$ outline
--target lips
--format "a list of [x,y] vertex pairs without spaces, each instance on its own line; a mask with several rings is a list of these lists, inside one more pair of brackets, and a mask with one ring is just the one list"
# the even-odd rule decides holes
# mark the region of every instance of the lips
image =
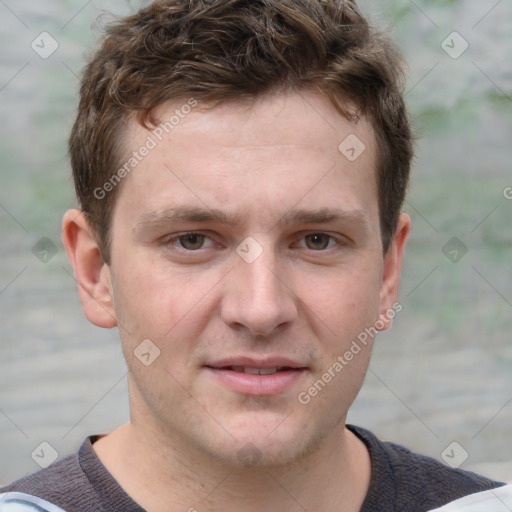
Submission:
[[282,393],[290,389],[302,376],[307,369],[305,365],[287,358],[275,357],[260,359],[241,357],[216,361],[204,366],[213,378],[224,386],[235,392],[248,395],[274,395]]
[[293,370],[296,369],[305,368],[307,365],[301,363],[290,358],[278,356],[268,356],[264,358],[258,358],[243,356],[233,357],[212,361],[204,366],[221,369],[229,369],[233,371],[241,371],[241,369],[277,369],[275,370],[289,369]]
[[218,369],[223,369],[233,371],[238,373],[242,373],[254,375],[269,375],[274,374],[281,371],[291,370],[292,368],[287,367],[269,368],[247,367],[239,366],[231,366],[227,367],[222,367]]

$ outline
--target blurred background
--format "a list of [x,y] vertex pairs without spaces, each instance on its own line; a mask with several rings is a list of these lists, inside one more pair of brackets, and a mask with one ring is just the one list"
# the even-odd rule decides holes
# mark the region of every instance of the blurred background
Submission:
[[[413,218],[413,230],[406,256],[400,301],[404,305],[391,331],[377,337],[373,361],[364,386],[349,415],[349,422],[371,429],[383,439],[393,440],[453,465],[512,481],[512,446],[510,440],[512,418],[512,2],[492,0],[367,0],[358,2],[378,25],[393,31],[408,61],[407,99],[420,137],[406,210]],[[128,419],[125,368],[116,330],[102,330],[89,324],[82,313],[75,281],[60,240],[60,222],[65,209],[76,206],[65,146],[77,103],[78,76],[103,24],[114,16],[128,14],[139,8],[140,2],[121,0],[0,0],[0,355],[0,483],[9,482],[77,449],[86,435],[108,431]]]

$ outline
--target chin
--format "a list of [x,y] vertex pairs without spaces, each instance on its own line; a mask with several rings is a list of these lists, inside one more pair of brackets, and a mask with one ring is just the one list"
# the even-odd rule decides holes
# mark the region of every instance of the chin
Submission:
[[231,432],[236,432],[236,439],[231,438],[227,439],[216,449],[210,445],[210,453],[216,458],[225,464],[240,468],[267,468],[287,466],[297,462],[318,449],[324,438],[320,431],[316,435],[308,432],[304,425],[293,425],[289,424],[281,418],[280,423],[273,422],[269,423],[262,422],[261,418],[250,425],[236,429],[227,429]]
[[297,447],[292,444],[283,446],[269,446],[269,443],[264,444],[251,441],[243,442],[238,441],[232,444],[227,449],[214,450],[211,454],[222,463],[229,466],[237,468],[251,468],[258,469],[287,466],[295,462],[301,458],[302,453]]

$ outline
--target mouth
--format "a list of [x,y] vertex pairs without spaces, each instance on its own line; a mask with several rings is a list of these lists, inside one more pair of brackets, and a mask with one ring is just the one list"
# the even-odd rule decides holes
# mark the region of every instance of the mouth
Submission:
[[237,361],[238,364],[226,364],[219,362],[203,367],[208,371],[215,381],[237,393],[248,395],[258,395],[263,396],[278,395],[290,390],[302,377],[308,368],[293,362],[272,363],[272,361],[258,362],[253,361],[247,362],[241,362]]
[[238,373],[253,375],[271,375],[279,372],[297,370],[300,368],[283,367],[265,368],[237,366],[228,366],[226,367],[208,367],[210,368],[220,370],[230,371]]

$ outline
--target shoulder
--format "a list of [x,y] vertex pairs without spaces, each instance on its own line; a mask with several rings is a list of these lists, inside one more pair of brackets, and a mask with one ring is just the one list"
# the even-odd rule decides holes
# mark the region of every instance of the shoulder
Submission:
[[401,482],[407,483],[407,488],[413,491],[429,491],[438,495],[445,495],[449,498],[453,495],[464,495],[473,492],[491,489],[505,484],[497,482],[475,473],[446,465],[431,457],[417,453],[395,443],[385,442],[383,444],[389,461],[393,466],[397,479]]
[[46,468],[17,480],[0,489],[1,493],[12,492],[16,492],[32,494],[42,497],[54,491],[59,494],[66,491],[75,488],[77,481],[82,479],[83,475],[78,460],[78,455],[70,455]]
[[[471,495],[475,499],[492,499],[496,497],[495,491],[506,494],[511,492],[511,487],[502,482],[498,482],[465,470],[452,468],[431,457],[419,454],[395,443],[381,441],[369,431],[356,427],[348,426],[366,445],[370,453],[372,464],[372,474],[370,487],[363,512],[383,509],[378,506],[384,502],[392,509],[399,511],[432,511],[436,510],[449,512],[463,510],[469,512],[477,509],[443,508]],[[497,508],[489,510],[500,510]]]
[[[101,510],[96,507],[96,497],[92,486],[81,465],[79,453],[68,456],[44,469],[15,481],[0,489],[0,512],[4,510],[19,510],[23,511],[40,510],[57,511],[61,509],[72,510],[88,505],[82,510]],[[91,446],[89,438],[82,445],[81,452]],[[16,505],[18,508],[8,508],[8,505]],[[46,501],[46,509],[42,506]],[[51,504],[56,508],[47,507]]]
[[0,489],[0,512],[98,512],[106,510],[121,510],[125,512],[145,512],[142,508],[134,502],[103,465],[94,452],[92,444],[100,436],[91,436],[85,440],[78,452],[65,458],[38,472],[18,480]]
[[512,485],[504,485],[500,487],[486,491],[474,493],[449,503],[439,508],[433,510],[430,512],[510,512],[512,509]]
[[0,493],[0,512],[65,512],[62,509],[51,503],[38,497],[23,493],[17,492],[7,492],[5,493]]

